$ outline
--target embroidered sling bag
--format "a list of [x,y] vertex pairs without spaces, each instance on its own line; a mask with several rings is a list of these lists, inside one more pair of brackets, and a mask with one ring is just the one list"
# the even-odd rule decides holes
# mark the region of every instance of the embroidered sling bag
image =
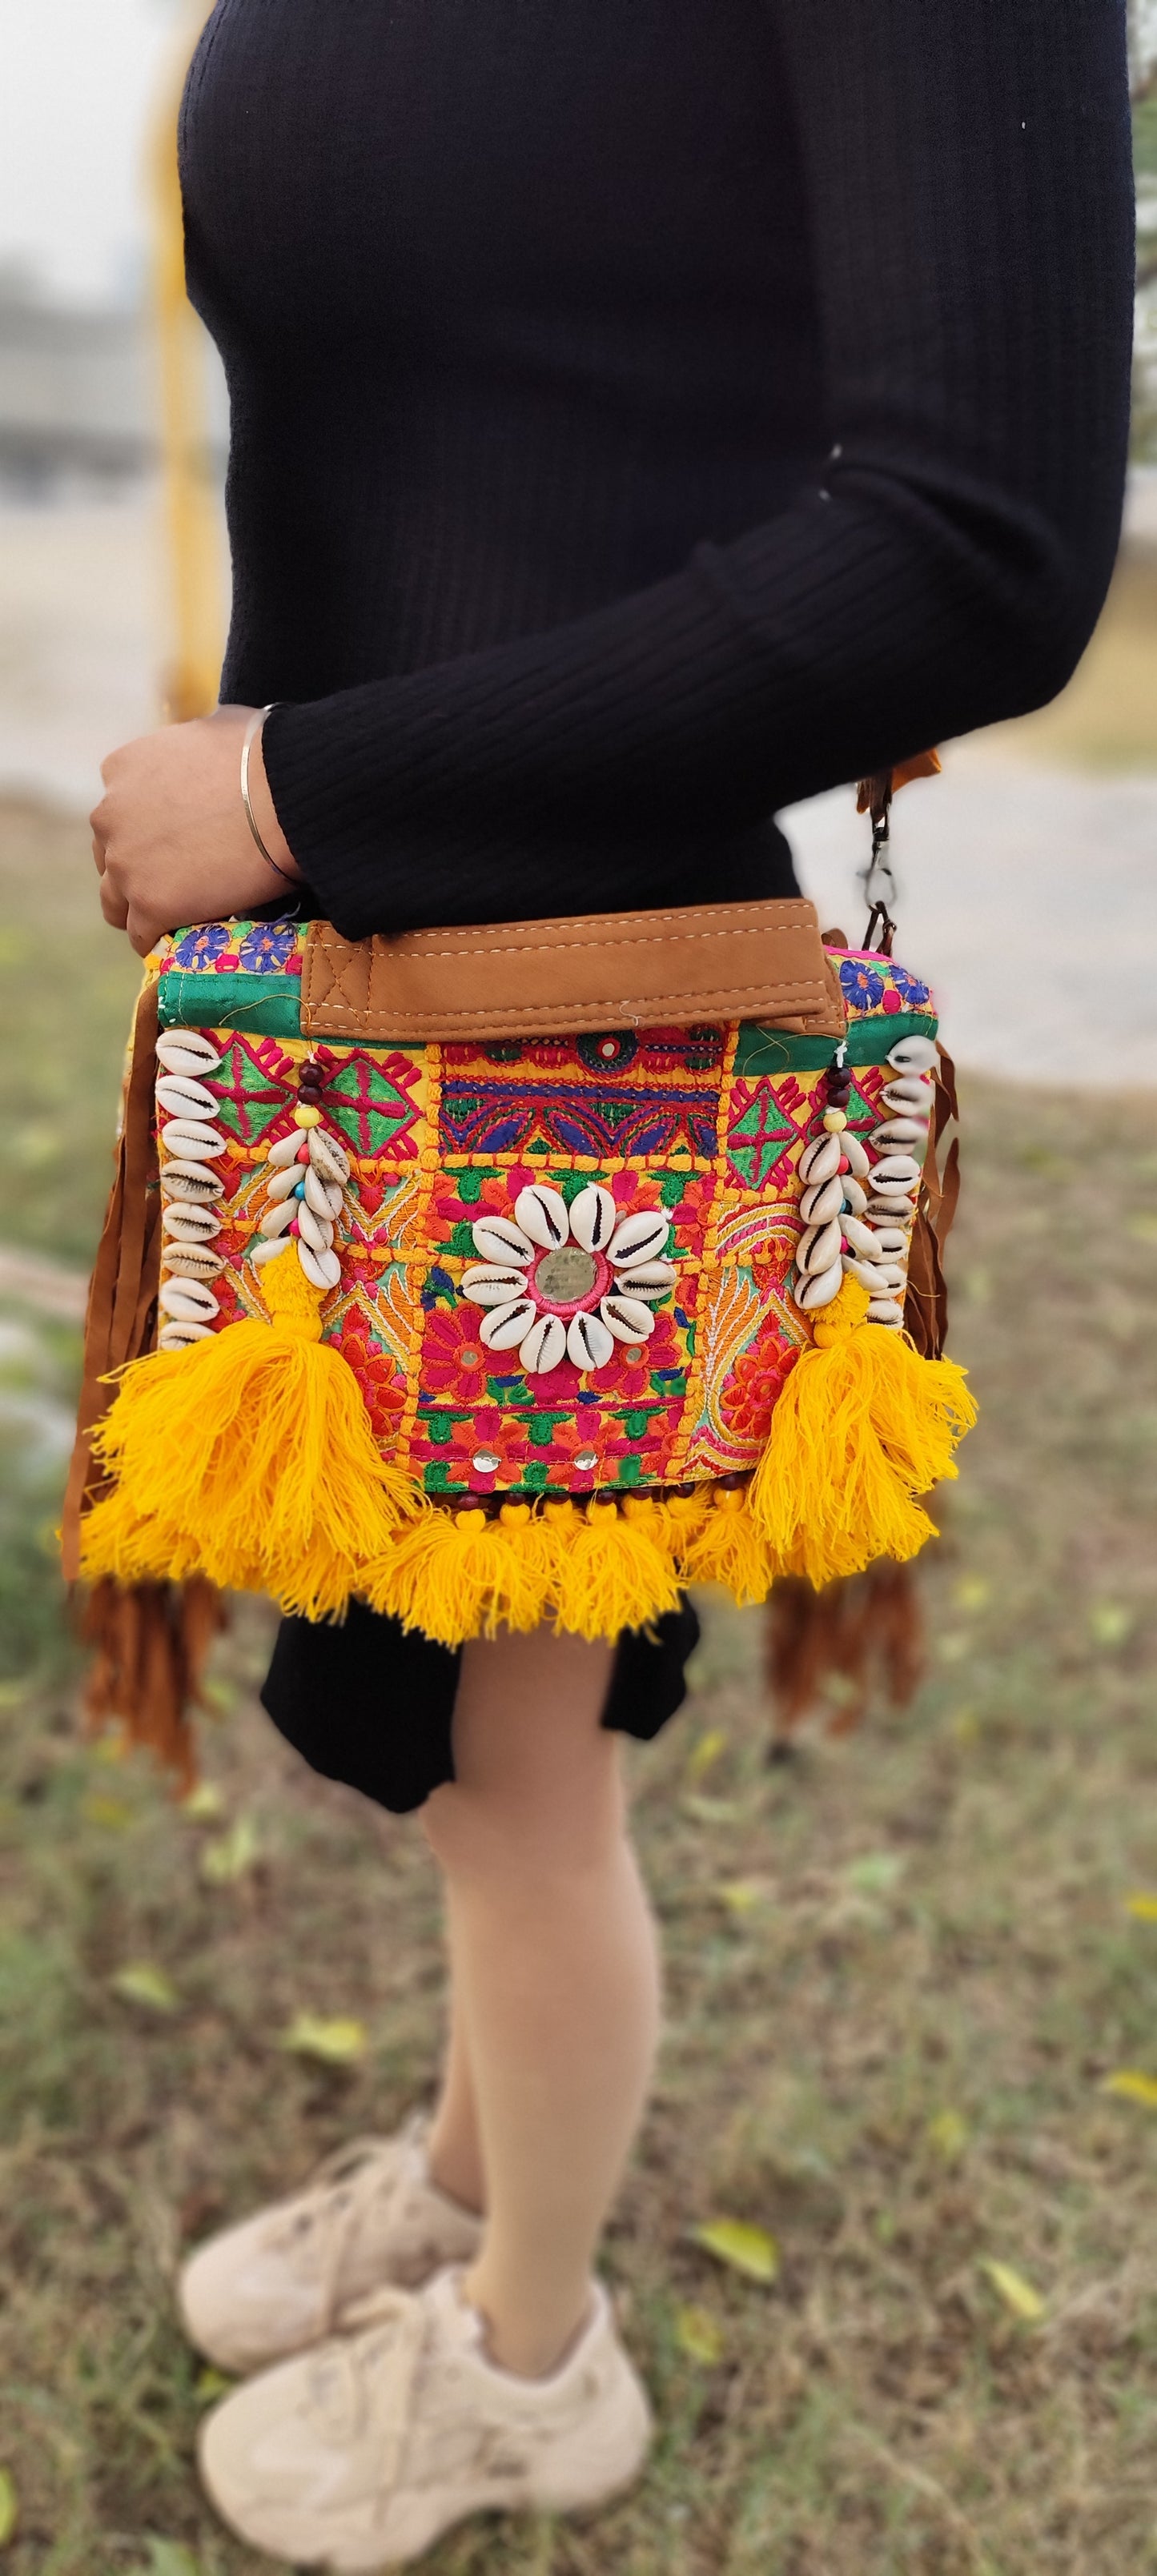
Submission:
[[315,1620],[339,1616],[353,1595],[449,1646],[502,1625],[611,1636],[673,1607],[684,1583],[717,1580],[740,1602],[760,1602],[781,1574],[822,1584],[917,1552],[933,1527],[921,1499],[945,1475],[974,1410],[959,1367],[940,1356],[938,1231],[955,1191],[938,1177],[936,1141],[953,1104],[928,986],[878,950],[824,946],[812,904],[791,900],[345,940],[327,922],[227,921],[172,935],[149,961],[130,1054],[120,1166],[94,1286],[84,1396],[66,1532],[66,1569],[101,1587],[201,1583],[258,1591]]

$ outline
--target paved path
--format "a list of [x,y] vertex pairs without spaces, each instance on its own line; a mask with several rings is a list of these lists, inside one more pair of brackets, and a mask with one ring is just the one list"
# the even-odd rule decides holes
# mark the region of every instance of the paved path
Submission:
[[[900,890],[898,953],[938,987],[947,1039],[961,1063],[997,1074],[1061,1084],[1157,1087],[1157,776],[1103,777],[1029,767],[983,738],[949,751],[944,779],[906,789],[896,807],[894,842]],[[0,793],[16,785],[85,811],[98,793],[102,753],[157,720],[156,673],[163,659],[163,619],[152,503],[136,498],[111,506],[0,513],[5,578],[0,616]],[[804,881],[826,919],[856,936],[862,917],[856,873],[866,855],[865,832],[846,789],[794,811],[787,821]]]

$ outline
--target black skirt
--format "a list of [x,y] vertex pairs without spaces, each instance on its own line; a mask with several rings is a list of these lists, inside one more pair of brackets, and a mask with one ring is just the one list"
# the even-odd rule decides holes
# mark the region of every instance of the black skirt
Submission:
[[[293,1617],[282,1622],[261,1698],[279,1731],[319,1774],[354,1787],[396,1814],[418,1809],[437,1786],[453,1779],[452,1722],[460,1653],[434,1643],[355,1602],[338,1628]],[[601,1725],[643,1740],[651,1740],[686,1697],[685,1664],[699,1638],[699,1621],[689,1601],[657,1619],[645,1631],[626,1631],[619,1641]]]

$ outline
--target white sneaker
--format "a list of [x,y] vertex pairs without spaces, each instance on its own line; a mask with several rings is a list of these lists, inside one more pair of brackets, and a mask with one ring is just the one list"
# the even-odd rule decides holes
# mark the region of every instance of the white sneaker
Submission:
[[261,2375],[226,2398],[202,2424],[199,2459],[205,2491],[225,2522],[248,2545],[299,2567],[321,2566],[346,2576],[410,2564],[461,2519],[483,2510],[566,2511],[593,2507],[631,2484],[642,2465],[651,2432],[650,2411],[643,2389],[617,2336],[605,2290],[595,2287],[591,2318],[558,2370],[542,2381],[515,2377],[486,2358],[481,2318],[463,2299],[459,2268],[443,2271],[418,2294],[384,2293],[374,2304],[376,2321]]
[[430,2176],[427,2152],[428,2121],[418,2114],[393,2139],[357,2139],[325,2160],[306,2187],[214,2237],[192,2255],[179,2274],[178,2303],[185,2331],[196,2348],[228,2375],[243,2375],[300,2350],[341,2328],[349,2308],[383,2286],[415,2287],[450,2262],[471,2262],[479,2247],[483,2222],[440,2190]]

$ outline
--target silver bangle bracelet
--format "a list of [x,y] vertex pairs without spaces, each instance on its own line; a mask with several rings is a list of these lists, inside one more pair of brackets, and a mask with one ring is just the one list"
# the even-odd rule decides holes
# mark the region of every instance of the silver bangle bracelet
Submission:
[[250,795],[249,774],[251,749],[269,714],[278,702],[272,702],[251,716],[243,740],[240,765],[240,784],[242,801],[249,828],[257,847],[271,869],[286,883],[292,885],[298,882],[272,856],[265,844],[255,816]]

